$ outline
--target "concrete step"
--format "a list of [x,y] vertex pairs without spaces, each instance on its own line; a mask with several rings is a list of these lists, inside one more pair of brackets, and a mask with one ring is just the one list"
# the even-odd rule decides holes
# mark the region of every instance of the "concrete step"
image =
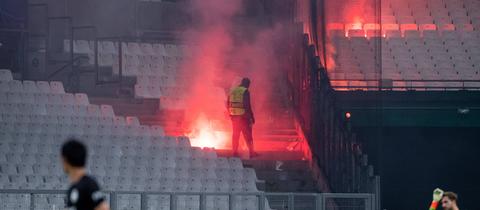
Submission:
[[268,129],[262,130],[259,132],[258,132],[259,134],[270,135],[297,135],[297,133],[296,128],[295,130],[293,126],[292,128],[276,129]]
[[318,192],[317,185],[313,177],[306,160],[279,160],[254,159],[252,160],[243,160],[244,167],[255,168],[257,176],[260,180],[265,180],[265,187],[266,191],[271,192]]
[[[264,170],[276,170],[278,164],[276,159],[264,160],[266,159],[259,160],[255,159],[253,160],[244,160],[243,162],[245,166],[249,167],[258,168]],[[303,170],[309,166],[307,161],[306,160],[298,159],[293,159],[287,160],[289,159],[285,160],[282,160],[282,165],[280,168],[286,171],[296,171]],[[280,153],[282,152],[276,152],[278,153],[276,154]]]
[[297,142],[299,139],[298,135],[267,135],[255,134],[255,133],[252,135],[256,136],[257,139],[261,139],[265,141],[274,141],[293,142]]
[[[250,164],[249,165],[250,161],[273,161],[273,163],[278,160],[284,161],[291,160],[300,160],[304,159],[304,154],[300,151],[285,151],[279,152],[279,150],[264,150],[261,148],[256,150],[259,154],[259,156],[252,159],[248,157],[248,152],[246,151],[242,151],[246,154],[241,154],[241,157],[246,167],[251,167],[255,168],[254,165]],[[221,157],[231,157],[232,155],[232,151],[230,150],[216,150],[218,156]],[[273,164],[272,169],[276,168]]]

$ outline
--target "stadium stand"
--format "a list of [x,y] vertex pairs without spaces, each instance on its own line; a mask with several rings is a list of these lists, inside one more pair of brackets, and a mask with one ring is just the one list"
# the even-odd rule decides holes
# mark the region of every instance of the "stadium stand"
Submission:
[[[219,158],[214,150],[192,147],[188,138],[182,137],[165,136],[161,127],[141,125],[136,117],[128,117],[116,116],[111,106],[90,104],[87,95],[79,93],[65,93],[61,82],[23,81],[13,80],[10,70],[0,70],[0,77],[0,162],[0,189],[65,190],[69,182],[61,169],[59,153],[61,145],[66,138],[73,136],[78,138],[88,145],[89,149],[88,169],[107,191],[164,192],[259,192],[256,186],[257,179],[255,171],[250,168],[244,168],[239,158]],[[0,209],[19,210],[30,209],[30,195],[18,194],[2,194],[0,198]],[[34,209],[51,209],[64,207],[63,195],[40,195],[35,195]],[[234,198],[234,209],[243,210],[252,210],[258,207],[257,196],[239,196]],[[118,195],[118,209],[140,209],[140,195]],[[150,195],[147,199],[147,209],[169,209],[170,200],[168,195]],[[179,196],[177,202],[178,209],[199,209],[199,196]],[[207,197],[207,209],[228,209],[228,195]],[[265,209],[270,209],[267,201]]]
[[478,31],[480,27],[478,23],[478,10],[480,6],[477,1],[392,1],[382,1],[381,24],[377,23],[365,13],[365,24],[358,23],[354,24],[346,23],[340,18],[333,18],[328,27],[330,41],[337,51],[332,55],[336,66],[330,70],[331,85],[370,86],[370,80],[395,80],[393,86],[406,87],[419,90],[424,86],[435,87],[457,87],[456,89],[472,87],[479,87],[480,56],[479,47],[480,40]]
[[[177,72],[180,64],[183,59],[191,58],[195,48],[190,46],[169,44],[128,42],[97,41],[98,62],[98,66],[111,67],[114,75],[120,75],[120,64],[122,67],[122,75],[136,78],[135,95],[138,98],[161,99],[162,108],[172,109],[173,108],[181,109],[185,107],[182,97],[184,90],[183,86],[178,78]],[[95,45],[94,41],[80,40],[73,40],[73,53],[87,55],[90,66],[95,64]],[[64,40],[64,52],[70,52],[70,40]],[[120,62],[119,54],[123,54]],[[119,45],[122,46],[120,51]]]

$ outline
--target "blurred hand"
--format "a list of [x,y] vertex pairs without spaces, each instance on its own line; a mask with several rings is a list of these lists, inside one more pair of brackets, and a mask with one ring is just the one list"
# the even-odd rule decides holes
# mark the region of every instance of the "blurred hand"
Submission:
[[433,192],[433,200],[438,202],[442,199],[444,191],[438,188],[436,188]]

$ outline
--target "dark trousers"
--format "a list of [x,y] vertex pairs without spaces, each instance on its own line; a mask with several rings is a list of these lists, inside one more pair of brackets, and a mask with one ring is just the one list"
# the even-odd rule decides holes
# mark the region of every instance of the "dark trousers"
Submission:
[[253,140],[252,131],[252,124],[248,118],[243,116],[231,116],[233,130],[232,137],[232,149],[234,153],[238,153],[238,147],[239,143],[240,133],[243,133],[243,136],[249,149],[249,152],[252,153],[254,152]]

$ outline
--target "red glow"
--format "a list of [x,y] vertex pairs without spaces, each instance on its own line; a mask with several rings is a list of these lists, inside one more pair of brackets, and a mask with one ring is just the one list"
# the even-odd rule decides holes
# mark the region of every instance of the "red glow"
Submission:
[[351,118],[351,113],[350,112],[346,112],[345,115],[346,118],[349,119]]
[[363,23],[363,22],[362,18],[361,18],[357,16],[355,17],[354,18],[354,22],[353,22],[351,30],[352,29],[362,29]]
[[214,123],[208,120],[205,115],[200,115],[197,119],[192,126],[193,130],[187,135],[190,139],[192,146],[201,147],[213,148],[220,149],[227,149],[228,147],[227,143],[229,140],[229,136],[230,136],[227,132],[219,130],[215,127]]

